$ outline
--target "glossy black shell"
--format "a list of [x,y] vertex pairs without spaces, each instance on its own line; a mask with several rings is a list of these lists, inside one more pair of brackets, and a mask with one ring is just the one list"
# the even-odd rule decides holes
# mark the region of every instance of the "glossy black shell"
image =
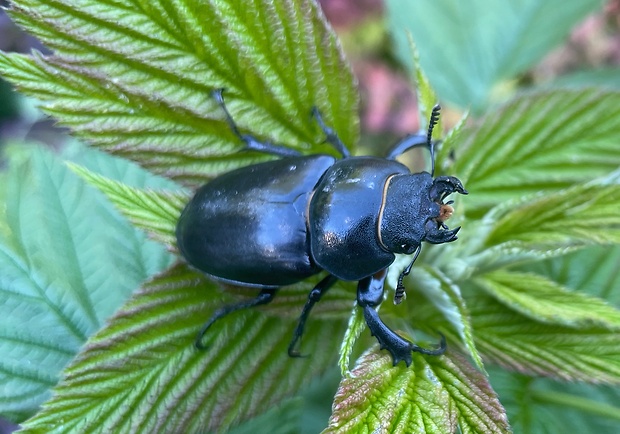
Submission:
[[[261,287],[276,287],[295,283],[324,269],[342,280],[359,280],[387,267],[394,261],[397,248],[387,249],[381,242],[379,232],[380,226],[390,227],[390,218],[404,219],[403,215],[390,216],[390,202],[386,203],[388,212],[382,212],[387,191],[386,184],[393,175],[404,175],[413,187],[405,193],[410,196],[405,203],[411,204],[411,196],[428,191],[428,187],[418,193],[419,174],[410,174],[407,167],[395,161],[372,157],[352,157],[337,161],[326,154],[301,157],[291,157],[241,168],[220,176],[200,188],[182,213],[177,228],[178,247],[190,264],[202,271],[229,282]],[[413,246],[419,245],[424,235],[415,233]],[[397,221],[399,233],[403,232],[403,222]],[[419,212],[407,217],[419,220]],[[397,196],[398,203],[404,202]]]
[[276,287],[295,283],[321,270],[310,256],[310,242],[306,224],[309,199],[320,178],[336,160],[331,156],[315,155],[304,157],[292,157],[244,167],[219,176],[200,188],[181,214],[177,227],[177,240],[180,251],[190,264],[206,273],[224,280],[249,286]]
[[310,205],[310,219],[311,253],[317,264],[339,278],[345,280],[359,280],[387,267],[395,260],[394,254],[381,247],[378,233],[380,213],[384,199],[386,183],[391,174],[409,174],[409,168],[395,161],[371,157],[352,157],[338,161],[329,168],[318,184]]

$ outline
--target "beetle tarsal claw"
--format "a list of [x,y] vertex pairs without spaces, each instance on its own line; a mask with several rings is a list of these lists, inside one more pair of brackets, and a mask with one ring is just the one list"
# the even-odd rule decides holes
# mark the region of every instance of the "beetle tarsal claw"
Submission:
[[440,334],[441,338],[440,342],[435,349],[427,349],[416,345],[412,343],[411,351],[412,351],[427,355],[439,356],[445,353],[447,346],[446,337],[442,334]]

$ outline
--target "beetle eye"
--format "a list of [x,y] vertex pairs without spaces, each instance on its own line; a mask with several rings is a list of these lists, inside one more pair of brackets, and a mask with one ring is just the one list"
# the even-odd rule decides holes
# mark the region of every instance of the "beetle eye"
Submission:
[[404,243],[400,245],[401,251],[400,253],[409,254],[413,253],[414,251],[417,247],[413,247],[412,245],[405,243]]

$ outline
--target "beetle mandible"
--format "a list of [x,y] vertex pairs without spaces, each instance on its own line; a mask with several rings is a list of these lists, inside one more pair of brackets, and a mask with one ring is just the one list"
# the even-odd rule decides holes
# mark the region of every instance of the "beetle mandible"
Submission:
[[[409,135],[394,146],[385,158],[366,156],[354,157],[331,128],[326,126],[317,107],[311,112],[331,145],[343,156],[340,160],[328,155],[304,155],[286,146],[261,141],[249,134],[241,133],[225,105],[222,88],[212,93],[234,134],[245,143],[246,149],[270,153],[283,158],[237,169],[219,176],[199,188],[180,216],[176,229],[177,243],[182,255],[191,266],[226,283],[259,288],[260,292],[256,298],[225,306],[217,310],[199,332],[195,345],[203,350],[202,338],[212,324],[231,312],[269,303],[273,300],[279,287],[295,283],[324,270],[328,273],[311,291],[303,308],[288,351],[291,357],[301,356],[295,347],[303,332],[306,321],[313,306],[337,280],[357,281],[357,303],[362,308],[366,323],[382,347],[391,353],[394,365],[403,360],[409,367],[413,352],[440,356],[445,350],[445,338],[436,349],[423,348],[401,337],[384,324],[375,309],[383,300],[385,278],[396,254],[413,255],[413,260],[400,274],[394,300],[398,304],[404,296],[403,279],[409,272],[421,249],[422,241],[437,244],[455,241],[460,227],[450,230],[445,223],[452,213],[451,201],[443,202],[450,193],[468,194],[461,182],[454,176],[434,176],[434,149],[431,135],[439,115],[439,105],[433,109],[427,132]],[[406,166],[396,161],[396,157],[417,146],[427,146],[431,152],[432,172],[411,173]]]

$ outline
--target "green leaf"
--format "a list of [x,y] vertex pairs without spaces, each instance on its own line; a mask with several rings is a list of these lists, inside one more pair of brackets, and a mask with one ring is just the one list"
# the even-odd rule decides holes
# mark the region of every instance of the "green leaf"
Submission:
[[[0,314],[2,321],[0,333],[0,414],[17,422],[34,413],[42,402],[50,396],[49,389],[58,381],[60,370],[73,358],[89,335],[95,332],[141,282],[170,263],[171,258],[162,247],[146,239],[144,235],[128,224],[107,202],[104,197],[73,175],[57,157],[39,147],[23,146],[9,148],[9,170],[0,174],[1,195],[0,212]],[[164,185],[126,162],[81,147],[69,149],[65,154],[111,176],[151,186]]]
[[350,376],[350,371],[349,369],[351,356],[354,350],[354,345],[366,327],[366,323],[363,315],[363,311],[355,304],[351,314],[342,344],[340,350],[339,365],[341,374],[343,377]]
[[268,432],[271,434],[288,434],[299,431],[301,425],[300,421],[302,412],[303,400],[299,399],[292,399],[279,406],[269,409],[264,413],[228,431],[227,434],[256,434],[258,426],[264,432]]
[[548,433],[569,432],[580,433],[617,434],[620,417],[620,409],[616,403],[620,402],[620,392],[617,387],[594,386],[581,383],[564,383],[542,378],[533,378],[504,371],[499,368],[490,368],[491,382],[506,410],[515,432],[524,433]]
[[579,88],[595,86],[600,87],[606,87],[617,90],[620,90],[620,69],[612,67],[604,68],[585,70],[574,72],[560,77],[547,84],[548,87],[570,87]]
[[294,326],[293,321],[265,315],[257,309],[238,312],[232,317],[216,322],[205,336],[204,343],[209,347],[204,351],[195,350],[193,343],[198,329],[223,302],[214,285],[201,275],[184,265],[178,265],[149,282],[111,319],[106,327],[89,340],[84,351],[66,370],[64,380],[55,388],[53,398],[45,404],[43,410],[24,424],[25,432],[49,432],[62,425],[64,431],[81,432],[171,432],[224,431],[231,426],[271,408],[333,363],[345,322],[313,320],[304,335],[302,350],[311,356],[292,360],[286,353]]
[[477,285],[506,306],[534,320],[552,324],[557,324],[572,327],[582,327],[597,326],[604,327],[614,330],[620,330],[620,310],[614,308],[602,300],[577,291],[571,291],[544,277],[529,273],[502,271],[495,271],[474,279]]
[[238,153],[245,145],[230,130],[211,94],[212,89],[226,88],[225,97],[229,109],[241,130],[304,152],[336,152],[323,143],[325,135],[310,115],[313,106],[317,106],[328,124],[336,130],[344,143],[353,149],[358,139],[357,96],[352,75],[334,35],[316,3],[311,0],[273,2],[262,0],[249,3],[230,0],[186,0],[118,3],[114,0],[73,2],[41,0],[19,0],[11,3],[10,13],[14,20],[54,50],[54,56],[28,56],[0,54],[0,74],[24,92],[43,102],[43,109],[90,143],[106,151],[132,159],[152,171],[195,186],[220,173],[267,158],[252,152]]
[[[465,112],[459,120],[447,134],[438,148],[435,152],[435,160],[436,176],[453,174],[452,164],[453,156],[456,149],[459,149],[460,145],[462,131],[464,130],[468,122],[469,116],[469,112]],[[458,197],[454,199],[459,205],[456,214],[463,214],[461,202]]]
[[[438,98],[428,79],[420,65],[419,54],[412,39],[410,39],[411,56],[413,60],[418,107],[420,131],[423,131],[428,124],[431,116],[433,107],[438,103]],[[433,135],[436,138],[442,130],[441,116],[438,120],[437,127]]]
[[69,168],[87,182],[103,193],[116,207],[122,213],[137,227],[147,231],[153,239],[167,245],[168,249],[172,250],[176,244],[175,228],[180,214],[189,199],[186,194],[161,191],[145,190],[131,187],[92,172],[81,166],[73,164],[68,164]]
[[458,337],[464,345],[478,369],[485,373],[485,370],[482,359],[475,346],[471,320],[465,301],[457,284],[449,279],[450,278],[436,268],[428,266],[421,266],[414,270],[412,278],[408,280],[417,282],[417,286],[426,297],[437,309],[448,322],[452,329],[456,331]]
[[511,79],[531,66],[564,40],[573,26],[602,5],[599,0],[547,0],[543,2],[536,0],[497,0],[490,2],[483,0],[471,0],[466,3],[456,0],[417,1],[403,0],[388,0],[386,4],[389,28],[396,43],[398,56],[407,66],[412,67],[407,34],[411,33],[420,53],[422,67],[442,100],[450,101],[462,107],[471,107],[478,112],[487,105],[498,85],[504,80]]
[[552,195],[540,196],[520,204],[510,204],[498,207],[497,212],[493,211],[484,219],[492,221],[493,227],[485,241],[487,247],[503,244],[527,250],[535,250],[546,251],[581,246],[585,244],[620,244],[620,185],[591,185],[580,185],[560,191]]
[[18,100],[18,96],[12,90],[11,86],[4,80],[0,80],[0,100],[4,102],[0,107],[0,120],[10,119],[15,117],[19,115]]
[[468,288],[467,302],[471,312],[477,347],[487,360],[498,363],[508,369],[527,374],[545,376],[561,380],[575,380],[593,383],[620,383],[620,334],[607,328],[596,326],[583,326],[578,329],[561,325],[550,324],[534,320],[510,308],[491,297],[473,288]]
[[547,276],[553,281],[572,289],[585,292],[606,300],[620,307],[620,273],[617,272],[620,261],[620,246],[591,246],[563,256],[532,264],[528,264],[528,270]]
[[588,89],[584,90],[559,90],[521,96],[496,110],[491,111],[474,126],[464,128],[460,137],[463,141],[455,149],[458,154],[450,173],[459,177],[471,194],[465,200],[467,217],[479,218],[493,206],[528,195],[544,191],[552,194],[578,183],[585,183],[608,174],[620,167],[620,154],[617,149],[620,138],[620,92]]
[[383,352],[378,352],[376,348],[363,355],[351,376],[342,380],[334,402],[334,412],[324,433],[339,432],[379,432],[402,433],[422,432],[449,433],[455,432],[457,423],[462,432],[495,433],[511,432],[504,410],[484,376],[468,364],[467,360],[455,353],[449,352],[440,357],[422,356],[414,353],[412,367],[406,368],[402,364],[393,368],[391,358]]
[[415,354],[412,366],[406,369],[401,366],[393,367],[391,358],[374,350],[362,356],[357,367],[352,370],[350,378],[343,378],[333,404],[333,411],[328,427],[323,433],[348,432],[383,432],[400,433],[423,432],[453,432],[456,424],[454,409],[448,405],[449,396],[441,383],[435,384],[424,370],[429,367],[423,357]]
[[435,366],[430,364],[438,380],[443,383],[450,397],[450,406],[457,409],[457,420],[462,433],[507,433],[512,432],[503,407],[485,375],[481,373],[471,366],[465,358],[455,352],[448,352],[446,356],[437,360],[431,359],[431,361],[442,361]]

